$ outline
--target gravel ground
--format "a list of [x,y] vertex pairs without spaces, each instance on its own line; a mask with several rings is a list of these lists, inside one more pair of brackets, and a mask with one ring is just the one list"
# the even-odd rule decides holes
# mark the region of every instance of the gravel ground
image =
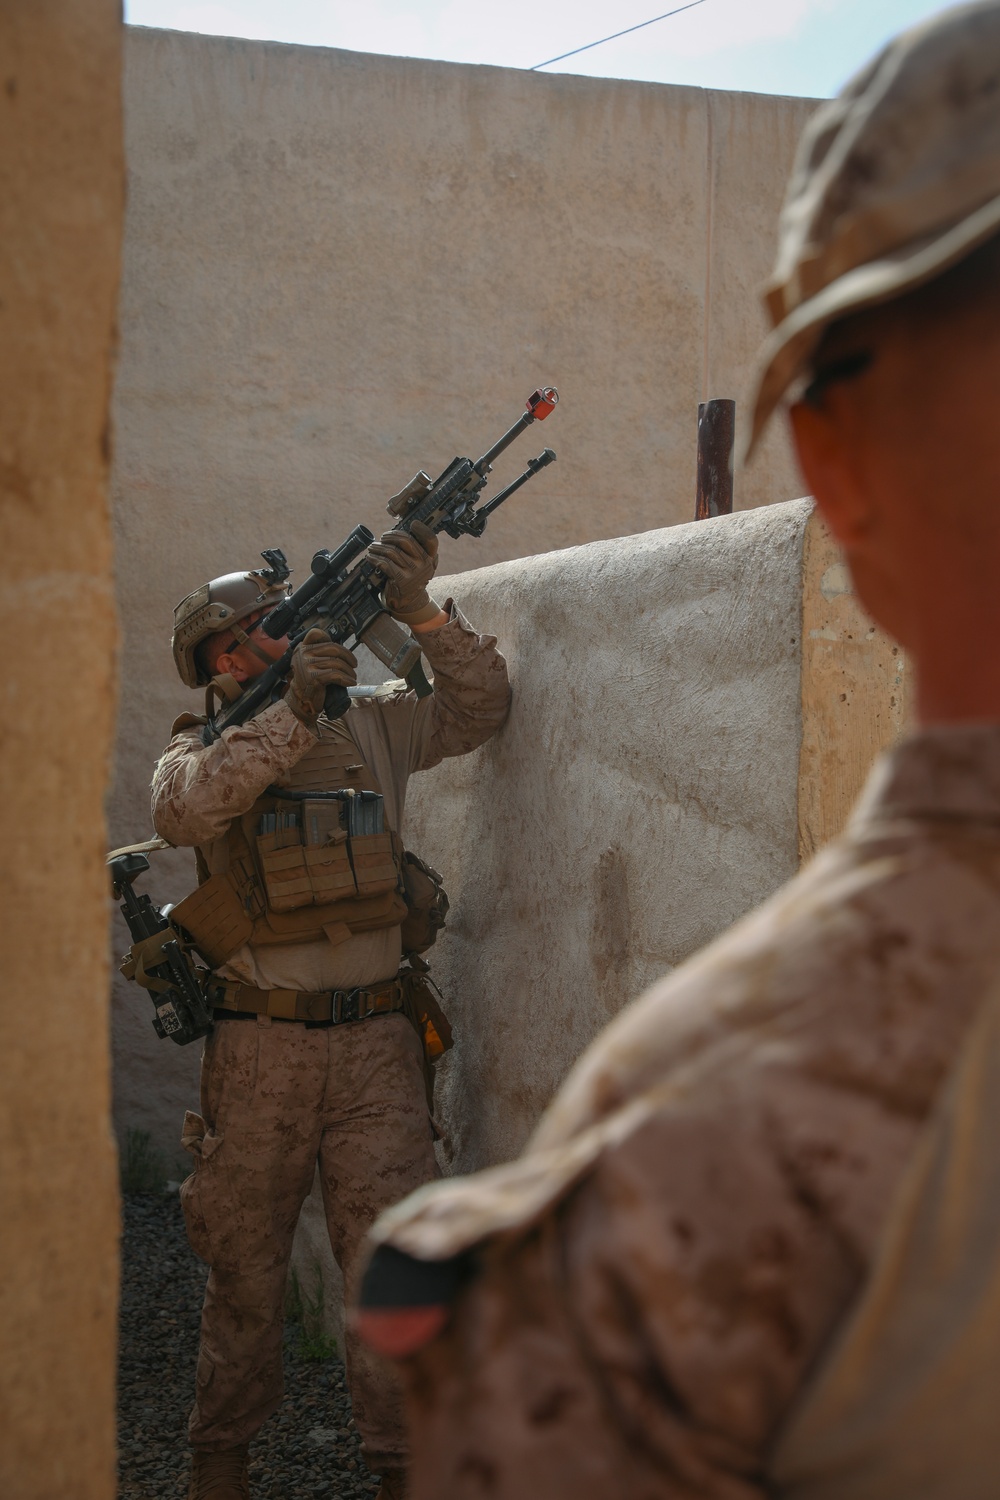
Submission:
[[[184,1500],[189,1468],[186,1427],[192,1397],[199,1318],[206,1268],[188,1249],[178,1197],[135,1194],[125,1196],[119,1370],[119,1500]],[[311,1500],[367,1500],[379,1486],[362,1461],[340,1359],[304,1359],[296,1327],[285,1330],[285,1402],[264,1427],[250,1448],[251,1491],[256,1500]]]

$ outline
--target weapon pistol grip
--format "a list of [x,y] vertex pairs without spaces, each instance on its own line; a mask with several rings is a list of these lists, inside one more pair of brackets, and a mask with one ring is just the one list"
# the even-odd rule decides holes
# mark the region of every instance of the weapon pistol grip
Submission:
[[328,719],[333,720],[343,717],[347,712],[350,706],[351,700],[347,689],[337,684],[330,684],[326,690],[324,705],[324,711]]

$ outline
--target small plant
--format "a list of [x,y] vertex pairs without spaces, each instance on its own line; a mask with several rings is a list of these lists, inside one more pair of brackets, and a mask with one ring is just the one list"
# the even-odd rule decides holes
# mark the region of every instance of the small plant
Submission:
[[291,1270],[286,1291],[285,1310],[287,1322],[297,1329],[298,1354],[306,1361],[322,1362],[334,1357],[337,1352],[337,1341],[325,1331],[325,1291],[320,1263],[316,1259],[312,1266],[312,1290],[304,1289],[295,1267]]
[[120,1159],[121,1190],[125,1194],[162,1194],[166,1191],[167,1177],[166,1165],[162,1153],[153,1143],[150,1132],[130,1127],[126,1131]]

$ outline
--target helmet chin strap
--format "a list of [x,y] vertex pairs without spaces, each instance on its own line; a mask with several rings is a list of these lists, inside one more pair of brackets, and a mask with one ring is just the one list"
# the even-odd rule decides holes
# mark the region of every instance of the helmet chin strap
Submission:
[[211,718],[215,715],[217,705],[234,702],[238,700],[242,693],[242,686],[229,674],[219,674],[210,681],[206,688],[205,710],[207,717]]
[[269,667],[273,664],[273,659],[265,654],[243,629],[239,624],[235,624],[228,628],[236,641],[251,651],[262,662]]

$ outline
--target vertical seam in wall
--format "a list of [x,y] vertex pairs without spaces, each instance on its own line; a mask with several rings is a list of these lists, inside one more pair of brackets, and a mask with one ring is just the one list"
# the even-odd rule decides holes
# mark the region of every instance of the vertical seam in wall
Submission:
[[701,401],[706,402],[709,398],[708,386],[712,279],[712,256],[714,201],[714,154],[712,96],[710,91],[706,91],[706,136],[707,150],[706,173],[706,259],[704,285],[703,362]]

